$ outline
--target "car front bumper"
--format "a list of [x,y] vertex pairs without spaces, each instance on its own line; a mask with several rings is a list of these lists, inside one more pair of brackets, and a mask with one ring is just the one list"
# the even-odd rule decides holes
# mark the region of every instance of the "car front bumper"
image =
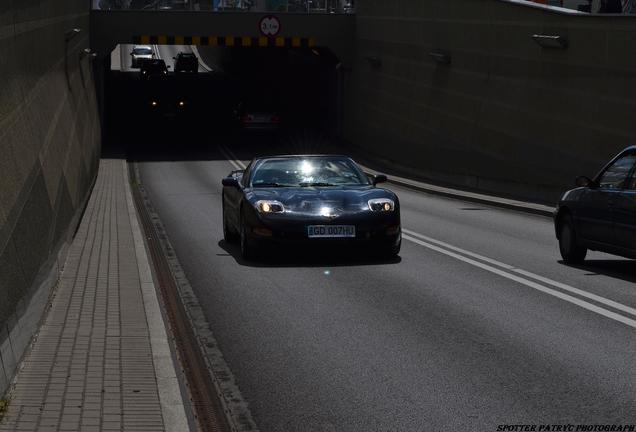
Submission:
[[[359,218],[347,219],[339,219],[327,221],[317,218],[291,221],[287,220],[273,221],[258,217],[248,223],[247,232],[250,241],[261,246],[271,246],[286,247],[292,249],[313,249],[356,248],[367,249],[371,252],[376,249],[383,249],[398,246],[401,240],[401,225],[399,215],[375,215],[372,221]],[[307,228],[311,225],[352,225],[356,227],[356,237],[309,238]]]

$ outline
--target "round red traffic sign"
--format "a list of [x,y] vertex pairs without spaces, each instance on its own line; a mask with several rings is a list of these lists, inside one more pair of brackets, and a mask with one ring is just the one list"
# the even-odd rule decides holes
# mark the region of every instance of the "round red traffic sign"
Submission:
[[272,15],[269,15],[262,18],[259,23],[259,27],[260,31],[263,36],[273,37],[278,35],[281,29],[281,25],[280,21],[277,17]]

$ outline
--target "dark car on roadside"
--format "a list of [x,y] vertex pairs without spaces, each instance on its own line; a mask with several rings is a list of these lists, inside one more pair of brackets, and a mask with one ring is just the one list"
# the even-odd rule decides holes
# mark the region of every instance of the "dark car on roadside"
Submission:
[[296,249],[310,251],[319,249],[334,253],[348,247],[357,247],[361,251],[390,258],[399,254],[401,243],[400,208],[398,198],[393,192],[377,187],[378,183],[386,181],[386,176],[381,175],[371,178],[364,173],[353,160],[345,156],[327,155],[292,155],[288,156],[262,157],[254,159],[244,171],[234,171],[222,181],[223,186],[222,199],[224,239],[228,242],[239,242],[242,255],[245,259],[252,259],[259,256],[265,249],[274,247],[273,253]]
[[174,72],[177,74],[185,73],[192,74],[196,74],[199,68],[199,64],[198,59],[194,53],[190,53],[180,52],[174,59]]
[[166,76],[168,73],[168,67],[163,59],[151,59],[145,61],[141,63],[140,70],[140,75],[142,79],[149,79]]
[[559,202],[555,215],[555,226],[561,255],[565,263],[579,263],[584,260],[589,250],[600,251],[629,258],[636,258],[636,145],[625,149],[609,162],[593,179],[583,176],[576,179],[576,188],[566,192]]

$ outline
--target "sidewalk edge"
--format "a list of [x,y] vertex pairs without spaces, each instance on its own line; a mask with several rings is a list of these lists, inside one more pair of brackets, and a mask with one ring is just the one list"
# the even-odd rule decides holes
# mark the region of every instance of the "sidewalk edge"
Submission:
[[166,329],[166,324],[162,315],[148,257],[133,200],[127,163],[124,158],[122,165],[128,211],[134,240],[134,244],[139,270],[140,281],[147,321],[150,334],[151,346],[164,426],[167,431],[186,431],[190,430],[185,411],[185,407],[180,388],[176,366],[173,360]]

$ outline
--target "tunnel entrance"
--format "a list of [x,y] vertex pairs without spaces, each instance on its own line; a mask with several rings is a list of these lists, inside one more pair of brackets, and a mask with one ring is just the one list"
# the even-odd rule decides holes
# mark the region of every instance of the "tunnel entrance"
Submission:
[[205,149],[220,141],[248,154],[256,149],[259,154],[289,152],[322,152],[336,144],[340,131],[342,104],[342,79],[339,59],[328,49],[319,47],[289,48],[264,48],[152,45],[119,45],[111,54],[105,81],[105,100],[106,144],[139,155],[165,155],[173,158],[205,156]]

